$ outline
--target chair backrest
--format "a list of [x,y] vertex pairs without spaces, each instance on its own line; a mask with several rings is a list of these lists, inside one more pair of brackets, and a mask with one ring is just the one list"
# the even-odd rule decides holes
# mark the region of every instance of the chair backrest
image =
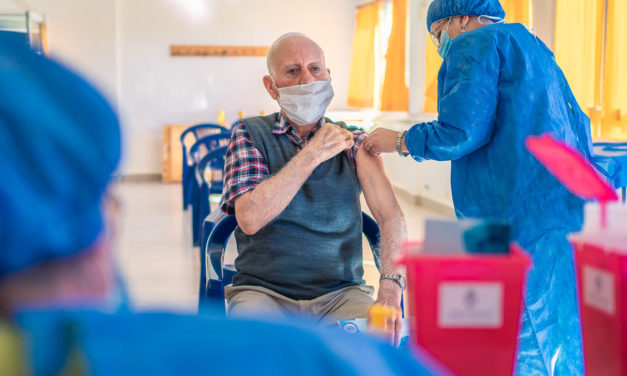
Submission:
[[188,165],[190,157],[187,151],[188,145],[193,145],[200,139],[206,136],[213,135],[211,134],[226,133],[224,132],[230,133],[230,129],[216,124],[207,123],[203,123],[192,126],[188,128],[181,134],[180,139],[181,146],[182,146],[184,165]]
[[197,124],[186,129],[183,133],[181,137],[183,139],[186,132],[191,133],[198,139],[212,134],[224,132],[228,132],[230,130],[224,126],[212,123],[200,123],[202,124]]
[[189,145],[195,143],[199,139],[206,136],[214,134],[226,132],[231,132],[228,128],[220,125],[208,123],[204,123],[191,126],[185,129],[185,131],[181,134],[180,138],[180,142],[184,150]]
[[208,194],[218,194],[222,193],[223,176],[227,146],[223,146],[212,150],[198,162],[195,169],[196,173],[197,184],[206,186],[209,190]]
[[[230,140],[231,135],[230,131],[218,126],[221,131],[220,133],[213,134],[197,139],[188,152],[187,152],[183,136],[181,137],[181,141],[183,150],[182,171],[183,208],[186,209],[189,204],[192,200],[193,191],[193,186],[192,182],[193,178],[193,172],[192,170],[196,163],[200,161],[204,156],[212,150],[218,147],[226,146]],[[213,131],[218,130],[215,128],[209,128]],[[190,132],[193,131],[190,127]]]
[[211,208],[211,195],[218,195],[222,193],[224,168],[227,147],[224,146],[213,150],[203,157],[196,166],[194,184],[196,185],[195,189],[198,194],[195,201],[197,201],[192,203],[193,207],[192,214],[192,224],[194,227],[194,245],[201,245],[201,253],[203,242],[207,233],[203,220],[210,214]]
[[[232,283],[232,278],[237,272],[234,265],[224,265],[224,256],[228,241],[236,227],[237,223],[235,216],[223,215],[217,218],[205,244],[201,244],[204,255],[201,259],[201,271],[199,291],[199,310],[203,310],[207,306],[214,303],[212,308],[225,312],[224,299],[224,287]],[[380,270],[380,233],[379,228],[375,220],[367,214],[362,212],[363,224],[363,233],[367,240],[371,248],[377,269]],[[401,302],[401,309],[403,306],[403,302]]]
[[203,137],[197,140],[191,148],[189,152],[190,156],[190,165],[195,165],[206,155],[213,150],[222,147],[227,146],[230,140],[231,134],[227,132],[224,132]]

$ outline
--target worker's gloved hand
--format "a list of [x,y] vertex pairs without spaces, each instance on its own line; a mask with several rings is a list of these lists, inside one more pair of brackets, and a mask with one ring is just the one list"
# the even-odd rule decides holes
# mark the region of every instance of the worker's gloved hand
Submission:
[[394,327],[394,335],[393,342],[394,346],[399,346],[401,337],[402,321],[401,309],[400,302],[401,304],[402,291],[400,287],[396,282],[384,278],[380,283],[377,299],[375,304],[378,304],[394,308],[398,313],[388,325]]
[[[396,140],[399,132],[382,128],[378,128],[368,135],[364,141],[362,147],[370,154],[375,156],[383,153],[387,153],[396,152]],[[402,147],[405,152],[407,151],[404,145],[404,141],[403,139]]]
[[303,151],[310,153],[312,157],[319,163],[321,163],[335,156],[341,152],[354,146],[354,135],[350,132],[332,123],[324,122],[319,130],[315,134]]

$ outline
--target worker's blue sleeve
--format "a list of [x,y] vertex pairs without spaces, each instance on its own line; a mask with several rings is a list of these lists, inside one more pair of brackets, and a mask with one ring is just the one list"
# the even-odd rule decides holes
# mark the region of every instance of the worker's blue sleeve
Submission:
[[[457,53],[452,49],[445,64],[441,70],[439,78],[438,120],[414,125],[405,135],[405,143],[411,156],[418,161],[426,159],[439,160],[453,160],[458,159],[478,149],[490,141],[493,132],[498,95],[498,78],[493,73],[489,73],[484,63],[477,62],[475,58],[463,53]],[[498,67],[492,68],[491,72],[498,72]],[[497,64],[492,61],[487,64]]]

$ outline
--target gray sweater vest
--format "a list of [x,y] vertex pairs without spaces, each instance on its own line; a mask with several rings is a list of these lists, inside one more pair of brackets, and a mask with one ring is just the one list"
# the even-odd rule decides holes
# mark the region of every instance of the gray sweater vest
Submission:
[[[359,198],[361,190],[353,164],[345,151],[318,166],[313,172],[283,212],[275,219],[252,236],[247,235],[237,226],[235,233],[239,255],[234,263],[238,272],[232,281],[235,286],[249,285],[265,287],[290,298],[298,300],[315,298],[344,287],[363,283],[362,238],[362,218]],[[296,146],[289,140],[287,134],[272,134],[278,113],[269,116],[248,118],[243,121],[255,147],[260,151],[268,165],[270,174],[275,176],[298,152]],[[344,123],[337,124],[347,129]]]

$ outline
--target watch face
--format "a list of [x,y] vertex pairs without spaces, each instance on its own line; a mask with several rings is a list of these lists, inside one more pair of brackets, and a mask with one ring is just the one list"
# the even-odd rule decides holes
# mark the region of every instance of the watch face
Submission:
[[405,277],[399,275],[399,281],[401,285],[401,288],[404,290],[406,287],[406,281]]

